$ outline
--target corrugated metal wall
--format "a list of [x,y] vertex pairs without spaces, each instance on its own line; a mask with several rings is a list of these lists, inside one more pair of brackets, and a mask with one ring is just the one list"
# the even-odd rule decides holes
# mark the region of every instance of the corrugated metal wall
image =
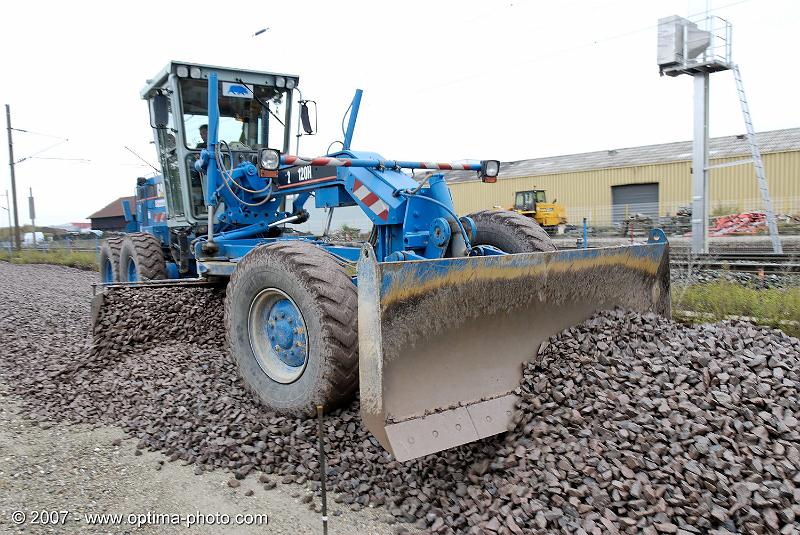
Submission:
[[[498,180],[496,184],[485,184],[479,181],[449,184],[458,213],[464,214],[496,206],[507,208],[513,205],[515,191],[530,189],[543,189],[547,191],[548,200],[566,204],[568,220],[573,223],[581,218],[611,211],[611,186],[617,185],[654,182],[659,182],[659,215],[674,214],[678,206],[691,204],[691,162],[676,162],[621,168],[605,169]],[[735,211],[758,210],[762,208],[754,170],[751,164],[711,170],[710,199],[711,207]],[[763,154],[763,158],[771,196],[775,205],[776,212],[793,213],[800,211],[800,151]],[[747,157],[746,156],[715,160],[711,163],[722,163]]]

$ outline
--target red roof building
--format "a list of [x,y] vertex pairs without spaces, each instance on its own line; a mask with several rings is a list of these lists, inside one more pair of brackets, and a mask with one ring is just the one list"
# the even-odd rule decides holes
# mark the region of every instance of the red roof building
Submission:
[[117,232],[124,232],[126,227],[126,223],[122,206],[123,200],[128,200],[131,210],[135,210],[135,197],[131,196],[126,196],[117,199],[88,217],[91,221],[91,229],[95,230]]

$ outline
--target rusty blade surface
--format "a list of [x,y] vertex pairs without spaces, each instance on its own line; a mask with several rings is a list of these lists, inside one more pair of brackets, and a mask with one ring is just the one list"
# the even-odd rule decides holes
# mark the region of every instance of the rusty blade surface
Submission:
[[655,232],[647,244],[620,247],[449,259],[378,263],[370,246],[365,244],[358,264],[360,384],[362,419],[381,444],[401,462],[506,431],[509,425],[524,362],[534,356],[543,340],[590,317],[595,311],[619,306],[670,315],[668,246],[660,230]]

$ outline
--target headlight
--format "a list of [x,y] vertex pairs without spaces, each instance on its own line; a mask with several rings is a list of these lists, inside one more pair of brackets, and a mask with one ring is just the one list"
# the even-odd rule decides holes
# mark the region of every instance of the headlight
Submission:
[[277,76],[275,82],[275,86],[279,88],[284,88],[286,85],[286,79],[281,76]]
[[288,78],[286,81],[286,88],[289,89],[294,89],[296,86],[296,80],[292,78]]
[[202,75],[201,69],[198,67],[191,67],[190,70],[190,77],[194,79],[198,79],[201,78],[201,73]]
[[260,157],[259,161],[261,168],[272,171],[278,170],[280,163],[280,151],[273,149],[262,149],[260,153]]
[[189,74],[189,70],[188,66],[180,65],[176,67],[176,73],[178,77],[184,78],[188,76]]
[[480,176],[483,182],[488,183],[492,183],[496,182],[499,171],[500,162],[496,160],[481,160]]

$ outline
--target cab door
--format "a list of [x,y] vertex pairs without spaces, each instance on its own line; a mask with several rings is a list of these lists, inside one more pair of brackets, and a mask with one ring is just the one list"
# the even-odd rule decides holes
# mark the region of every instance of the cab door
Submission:
[[175,122],[171,99],[164,94],[156,94],[150,100],[151,124],[153,128],[156,147],[162,172],[167,205],[167,218],[171,220],[176,219],[185,220],[185,212],[182,193],[176,137]]

